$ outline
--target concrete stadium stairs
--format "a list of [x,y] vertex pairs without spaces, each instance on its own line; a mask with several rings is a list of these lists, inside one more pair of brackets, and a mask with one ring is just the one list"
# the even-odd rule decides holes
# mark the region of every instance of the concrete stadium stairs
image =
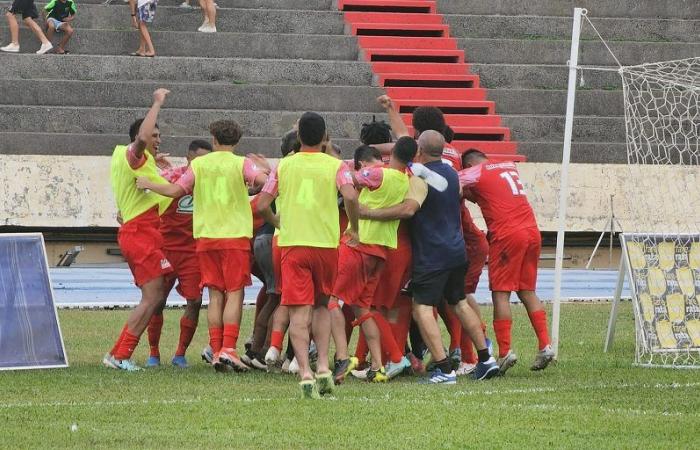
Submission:
[[[166,152],[181,150],[191,138],[205,136],[208,122],[226,116],[241,121],[246,136],[241,150],[277,155],[278,139],[304,110],[319,110],[327,116],[332,136],[347,150],[353,147],[361,124],[380,112],[374,102],[387,78],[374,74],[342,13],[332,0],[219,0],[219,34],[207,35],[195,32],[201,21],[199,10],[186,11],[176,7],[180,0],[161,0],[152,34],[160,57],[152,59],[123,56],[137,47],[137,35],[129,26],[128,8],[118,0],[107,6],[88,0],[79,3],[78,31],[70,45],[71,55],[32,55],[39,45],[22,29],[23,55],[0,55],[0,154],[109,155],[115,143],[125,142],[128,123],[143,114],[150,101],[150,92],[159,84],[174,91],[160,119]],[[393,0],[410,4],[435,4],[442,20],[425,28],[426,33],[449,32],[457,47],[448,51],[464,52],[471,78],[461,73],[453,81],[463,83],[478,79],[501,122],[486,117],[478,126],[501,128],[502,136],[518,143],[517,152],[531,162],[557,162],[560,158],[563,134],[569,40],[574,2],[562,0]],[[589,8],[589,14],[624,65],[700,55],[700,3],[696,0],[580,0],[575,5]],[[578,92],[572,161],[625,163],[623,107],[619,77],[615,72],[584,73],[585,84]],[[586,26],[580,64],[609,66],[615,63]],[[2,20],[0,35],[6,43],[8,30]],[[402,89],[400,76],[389,89]],[[407,10],[403,16],[425,13]]]

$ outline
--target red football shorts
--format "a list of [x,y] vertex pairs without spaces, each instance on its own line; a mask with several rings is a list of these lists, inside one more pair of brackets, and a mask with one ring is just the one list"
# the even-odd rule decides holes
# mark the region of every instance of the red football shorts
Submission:
[[173,272],[173,267],[166,257],[162,249],[163,239],[157,227],[146,224],[128,224],[118,230],[118,242],[122,255],[127,262],[134,278],[135,284],[140,287],[157,278]]
[[210,287],[222,292],[234,292],[252,284],[251,279],[251,254],[250,250],[231,249],[223,249],[221,250],[209,250],[197,252],[201,276],[200,287]]
[[471,245],[467,245],[466,248],[469,263],[464,285],[466,294],[471,294],[475,293],[489,253],[489,245],[484,235],[481,235],[477,242]]
[[324,296],[331,295],[336,276],[338,263],[338,250],[334,248],[323,248],[295,246],[293,247],[281,247],[281,274],[283,279],[281,304],[287,306],[301,306],[314,305],[316,301]]
[[282,250],[277,244],[279,238],[275,235],[272,240],[272,260],[274,275],[275,282],[276,294],[282,294],[282,270],[281,266],[282,256]]
[[411,276],[412,252],[410,241],[404,242],[400,240],[397,249],[388,250],[384,269],[381,275],[378,285],[375,290],[373,306],[380,308],[393,309],[396,301],[402,288],[407,284]]
[[174,268],[174,273],[171,275],[172,279],[177,279],[177,292],[184,298],[189,301],[199,300],[202,292],[200,287],[201,281],[201,275],[197,253],[170,250],[166,250],[165,255]]
[[338,259],[338,271],[336,281],[333,290],[333,295],[351,306],[369,309],[372,305],[375,293],[384,269],[384,260],[376,256],[365,253],[341,243]]
[[495,291],[502,291],[507,292],[525,290],[532,291],[536,290],[537,271],[541,248],[541,236],[537,227],[532,227],[518,231],[499,239],[493,239],[490,244],[489,257],[489,274],[490,290]]

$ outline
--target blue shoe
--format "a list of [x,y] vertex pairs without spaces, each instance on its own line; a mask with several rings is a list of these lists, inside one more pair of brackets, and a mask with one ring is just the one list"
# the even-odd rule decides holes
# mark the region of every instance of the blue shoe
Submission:
[[493,343],[488,337],[486,338],[485,339],[486,345],[490,356],[493,356]]
[[171,361],[172,365],[176,367],[184,369],[189,368],[189,366],[186,359],[184,355],[182,356],[174,356]]
[[475,380],[484,380],[489,379],[498,375],[499,373],[499,368],[498,364],[492,356],[488,361],[478,363],[472,374],[472,378]]
[[404,355],[398,363],[389,362],[385,367],[387,376],[390,379],[394,378],[402,373],[407,369],[411,367],[411,363],[408,358],[407,359]]
[[147,361],[145,365],[146,368],[152,368],[160,366],[160,357],[152,356],[150,356]]
[[451,385],[456,384],[457,380],[457,376],[455,371],[445,374],[437,367],[427,378],[421,380],[421,384],[440,384]]
[[211,365],[214,357],[212,347],[208,345],[202,350],[201,356],[202,360]]
[[115,358],[112,355],[108,354],[103,357],[103,365],[107,367],[112,369],[121,370],[129,372],[133,372],[143,370],[135,364],[130,360],[119,360]]

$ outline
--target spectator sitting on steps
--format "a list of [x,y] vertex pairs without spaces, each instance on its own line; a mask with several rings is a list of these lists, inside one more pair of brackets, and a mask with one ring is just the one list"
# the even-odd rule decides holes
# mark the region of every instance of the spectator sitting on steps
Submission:
[[74,33],[74,29],[71,25],[75,17],[76,11],[76,6],[74,0],[52,0],[44,7],[44,16],[47,28],[47,38],[50,42],[55,32],[63,33],[64,35],[55,51],[58,54],[65,54],[69,52],[64,49]]

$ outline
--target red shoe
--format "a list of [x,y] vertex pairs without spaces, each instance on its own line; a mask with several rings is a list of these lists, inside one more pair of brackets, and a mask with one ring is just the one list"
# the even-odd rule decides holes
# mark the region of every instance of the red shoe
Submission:
[[422,361],[417,358],[413,353],[409,353],[405,356],[407,356],[411,364],[411,370],[416,374],[422,375],[426,373],[426,371],[425,366],[424,366]]
[[244,363],[243,363],[239,357],[235,349],[231,348],[223,348],[219,353],[219,361],[230,367],[235,371],[240,372],[245,372],[251,369]]

